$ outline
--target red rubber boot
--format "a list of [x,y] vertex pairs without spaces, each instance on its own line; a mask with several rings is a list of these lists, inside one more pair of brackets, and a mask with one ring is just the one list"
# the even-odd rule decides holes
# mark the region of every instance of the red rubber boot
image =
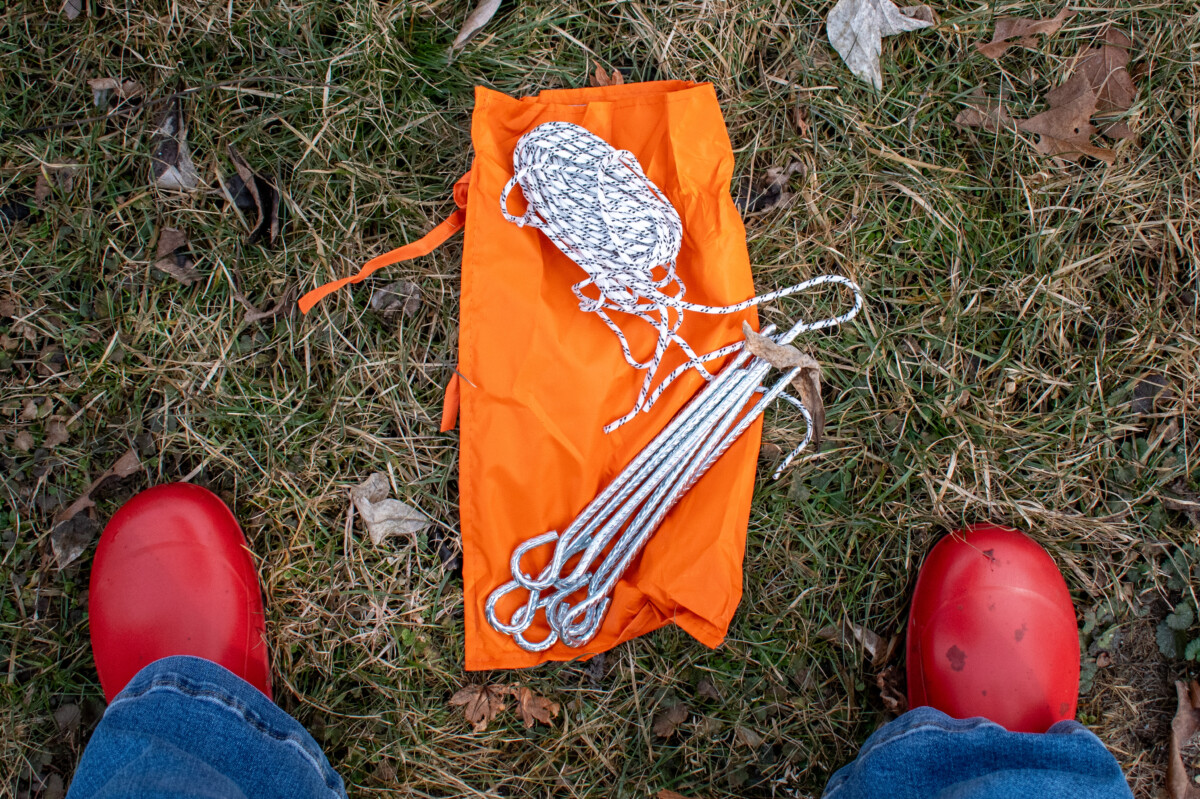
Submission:
[[217,662],[271,697],[263,604],[256,571],[238,523],[224,503],[210,491],[187,483],[157,486],[139,493],[117,511],[103,532],[95,556],[89,591],[90,636],[99,678],[107,700],[111,702],[139,670],[158,659],[175,655],[193,655]]
[[981,524],[946,537],[933,546],[919,573],[908,626],[907,643],[908,698],[911,707],[929,705],[955,718],[985,717],[1014,732],[1043,732],[1054,723],[1075,717],[1079,686],[1080,658],[1075,612],[1064,579],[1049,554],[1033,540],[1014,530]]

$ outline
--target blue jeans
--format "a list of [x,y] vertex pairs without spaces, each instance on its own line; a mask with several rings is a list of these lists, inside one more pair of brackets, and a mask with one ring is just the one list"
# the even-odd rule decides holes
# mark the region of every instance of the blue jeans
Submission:
[[[203,659],[182,656],[162,659],[144,668],[114,700],[94,732],[70,786],[67,799],[176,799],[183,796],[210,799],[345,799],[344,785],[310,735],[293,719],[254,688],[224,668]],[[1061,722],[1043,735],[1011,733],[984,719],[955,720],[931,708],[917,708],[879,729],[866,741],[857,759],[833,775],[823,795],[828,799],[1061,799],[1130,799],[1131,793],[1116,761],[1093,734],[1074,721]]]
[[215,663],[193,656],[164,657],[141,670],[110,704],[92,736],[70,785],[67,799],[177,799],[181,797],[217,799],[346,799],[344,785],[311,735],[296,721],[251,685]]
[[879,729],[866,740],[856,760],[836,772],[825,787],[824,799],[988,799],[1132,799],[1132,794],[1116,760],[1095,735],[1075,721],[1058,722],[1045,734],[1013,733],[983,718],[956,720],[933,708],[923,707],[910,711]]

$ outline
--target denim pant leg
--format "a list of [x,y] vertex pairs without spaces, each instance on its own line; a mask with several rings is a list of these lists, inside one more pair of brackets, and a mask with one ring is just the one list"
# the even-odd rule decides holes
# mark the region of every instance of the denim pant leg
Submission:
[[68,799],[175,799],[187,797],[214,799],[346,799],[343,783],[307,730],[247,682],[211,661],[185,655],[160,659],[141,670],[108,707],[89,742],[69,788]]
[[824,799],[966,799],[1079,799],[1131,799],[1132,794],[1116,760],[1093,733],[1075,721],[1061,721],[1044,734],[1014,733],[984,719],[955,720],[932,708],[922,707],[910,711],[879,729],[865,742],[856,760],[835,773],[826,785]]

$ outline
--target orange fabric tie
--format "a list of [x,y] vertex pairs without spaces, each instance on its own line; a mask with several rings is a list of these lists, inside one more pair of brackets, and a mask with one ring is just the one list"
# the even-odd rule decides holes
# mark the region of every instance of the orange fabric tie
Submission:
[[349,284],[361,282],[379,269],[397,263],[429,254],[453,235],[463,228],[466,218],[465,208],[458,208],[455,212],[420,239],[402,246],[368,261],[357,274],[328,283],[306,293],[298,302],[301,312],[307,314],[315,304],[328,295]]

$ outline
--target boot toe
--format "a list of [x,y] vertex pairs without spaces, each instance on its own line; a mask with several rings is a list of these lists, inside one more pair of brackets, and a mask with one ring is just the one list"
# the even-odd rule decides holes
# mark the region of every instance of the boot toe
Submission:
[[97,548],[89,591],[90,636],[101,685],[109,701],[146,665],[161,658],[176,655],[194,655],[220,664],[271,697],[263,605],[256,572],[243,535],[231,512],[217,496],[200,487],[187,484],[156,486],[137,495],[118,510],[104,530]]
[[1065,581],[1050,555],[1025,534],[1003,528],[982,525],[945,538],[932,548],[919,574],[908,627],[907,653],[910,706],[930,705],[956,718],[985,717],[1014,732],[1043,732],[1057,721],[1075,717],[1079,682],[1080,660],[1075,613]]

